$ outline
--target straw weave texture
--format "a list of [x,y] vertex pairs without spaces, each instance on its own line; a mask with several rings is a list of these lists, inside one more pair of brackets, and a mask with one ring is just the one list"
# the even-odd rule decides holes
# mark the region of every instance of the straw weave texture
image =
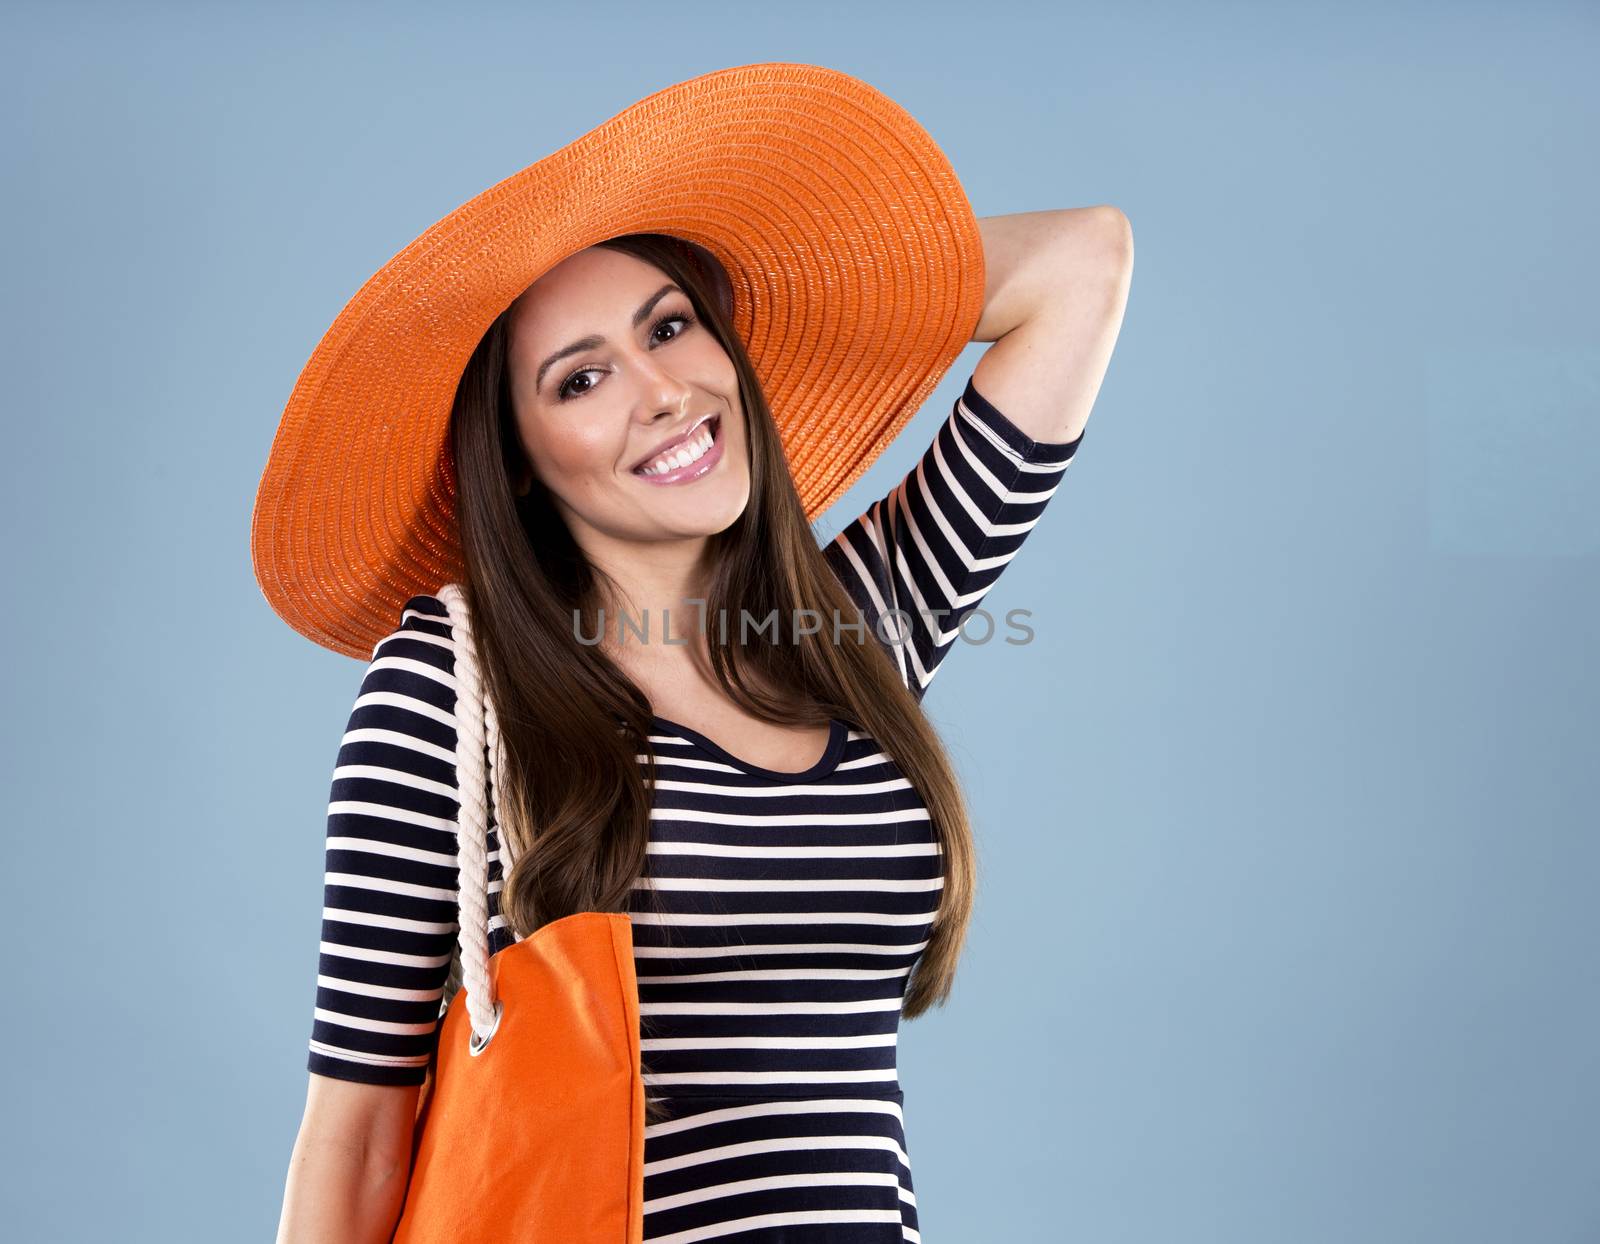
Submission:
[[818,66],[770,62],[721,70],[658,91],[454,210],[393,257],[350,298],[300,374],[282,416],[257,493],[252,523],[252,556],[261,591],[285,622],[320,645],[363,660],[391,629],[406,598],[465,578],[454,519],[456,480],[446,434],[456,383],[484,331],[523,290],[567,255],[617,234],[655,230],[699,243],[721,260],[732,282],[734,327],[747,348],[779,425],[796,486],[813,520],[849,489],[921,406],[969,340],[982,308],[985,266],[975,217],[949,162],[925,130],[899,105],[857,78]]

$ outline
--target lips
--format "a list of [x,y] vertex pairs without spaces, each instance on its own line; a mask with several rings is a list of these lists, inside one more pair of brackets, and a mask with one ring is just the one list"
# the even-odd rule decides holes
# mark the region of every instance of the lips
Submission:
[[662,454],[678,448],[693,439],[703,427],[719,418],[717,414],[708,414],[698,418],[682,433],[665,441],[631,466],[630,470],[636,473],[649,464]]

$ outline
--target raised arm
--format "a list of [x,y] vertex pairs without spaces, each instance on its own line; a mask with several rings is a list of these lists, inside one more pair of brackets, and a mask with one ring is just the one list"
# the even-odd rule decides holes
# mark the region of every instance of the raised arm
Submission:
[[972,341],[995,343],[982,355],[974,371],[974,386],[1030,438],[1048,442],[1073,441],[1082,433],[1101,387],[1123,321],[1134,261],[1131,227],[1125,215],[1113,206],[1104,206],[1014,214],[979,218],[986,267],[985,304]]
[[919,700],[960,632],[961,624],[987,594],[1037,522],[1076,452],[1121,320],[1132,262],[1125,217],[1111,207],[981,218],[986,264],[986,302],[973,339],[993,341],[927,451],[896,487],[848,524],[823,552],[869,621],[882,627],[903,680]]

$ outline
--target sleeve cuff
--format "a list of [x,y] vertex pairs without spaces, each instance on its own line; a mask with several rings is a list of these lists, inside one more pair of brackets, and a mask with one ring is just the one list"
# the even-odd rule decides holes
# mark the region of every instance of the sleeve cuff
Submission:
[[308,1054],[307,1070],[325,1077],[368,1084],[399,1086],[421,1085],[425,1082],[427,1070],[426,1065],[388,1065],[363,1063],[333,1057],[313,1051]]
[[1024,432],[976,389],[970,376],[961,398],[962,405],[984,426],[996,434],[1014,454],[1026,461],[1046,463],[1065,463],[1073,457],[1083,438],[1082,430],[1076,439],[1065,442],[1037,441]]

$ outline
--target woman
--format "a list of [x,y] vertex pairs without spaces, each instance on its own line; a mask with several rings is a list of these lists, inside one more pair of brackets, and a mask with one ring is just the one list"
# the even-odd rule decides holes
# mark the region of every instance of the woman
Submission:
[[[649,1120],[645,1136],[645,1239],[878,1242],[920,1238],[894,1061],[898,1023],[948,996],[972,900],[972,841],[956,778],[919,701],[973,611],[1036,522],[1077,449],[1121,324],[1133,259],[1127,219],[1102,207],[980,219],[985,298],[971,340],[992,342],[927,451],[900,483],[819,550],[786,459],[782,438],[707,253],[655,232],[618,236],[574,252],[543,273],[490,325],[461,375],[449,421],[461,540],[483,669],[508,756],[489,873],[494,950],[572,911],[628,911],[633,918]],[[449,814],[453,633],[438,597],[416,593],[374,650],[340,751],[329,815],[328,874],[307,1104],[286,1188],[280,1242],[388,1240],[404,1197],[417,1100],[445,993],[456,926],[448,845],[429,824]],[[514,868],[502,876],[496,833],[510,839]]]

